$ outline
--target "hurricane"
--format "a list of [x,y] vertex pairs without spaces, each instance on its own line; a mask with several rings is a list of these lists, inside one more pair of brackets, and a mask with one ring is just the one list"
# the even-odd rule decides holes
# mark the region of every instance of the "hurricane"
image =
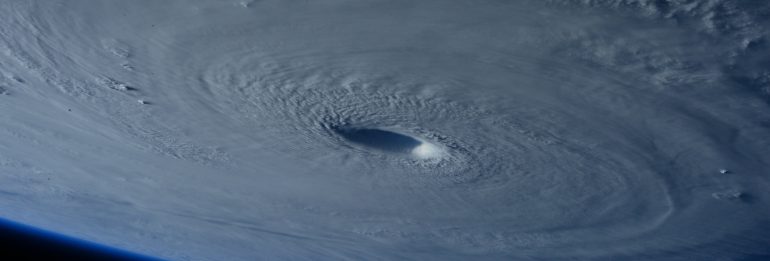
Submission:
[[770,24],[770,4],[761,1],[699,0],[665,1],[629,0],[538,1],[268,0],[244,1],[175,0],[164,1],[4,0],[0,4],[0,170],[0,216],[107,245],[171,260],[759,260],[770,255],[770,189],[770,52],[767,35]]

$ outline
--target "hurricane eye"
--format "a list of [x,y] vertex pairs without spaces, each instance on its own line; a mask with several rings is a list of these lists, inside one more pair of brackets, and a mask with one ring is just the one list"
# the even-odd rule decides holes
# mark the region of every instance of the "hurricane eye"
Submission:
[[341,129],[336,129],[336,131],[340,136],[349,141],[366,147],[392,153],[409,153],[421,146],[423,142],[408,135],[402,134],[395,132],[381,129],[367,128],[343,128]]

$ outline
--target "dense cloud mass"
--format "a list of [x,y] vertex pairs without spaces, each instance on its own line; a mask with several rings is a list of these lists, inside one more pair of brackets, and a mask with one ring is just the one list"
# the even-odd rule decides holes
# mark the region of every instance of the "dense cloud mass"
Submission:
[[745,260],[770,255],[770,189],[770,51],[766,34],[770,26],[770,4],[764,1],[694,0],[545,1],[267,0],[222,1],[206,0],[133,1],[111,0],[0,0],[0,185],[0,217],[159,257],[186,260]]

